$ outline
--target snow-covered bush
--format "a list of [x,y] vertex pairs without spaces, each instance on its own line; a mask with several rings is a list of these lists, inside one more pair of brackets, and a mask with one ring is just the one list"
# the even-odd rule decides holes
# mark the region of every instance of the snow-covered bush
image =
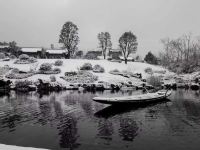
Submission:
[[114,69],[114,70],[111,71],[113,72],[119,72],[119,70],[118,69]]
[[80,67],[80,70],[92,70],[93,69],[91,63],[84,63],[83,66]]
[[157,76],[152,76],[154,75],[150,76],[151,77],[147,78],[147,83],[155,87],[160,87],[162,85],[161,80],[161,78]]
[[29,61],[30,63],[34,63],[37,62],[37,59],[33,57],[29,57]]
[[62,77],[63,79],[70,83],[92,83],[98,80],[98,77],[89,72],[83,71],[79,71],[77,75],[70,76],[66,76]]
[[22,80],[24,81],[18,80],[20,81],[16,81],[15,84],[15,88],[17,89],[21,89],[24,88],[22,89],[29,88],[30,85],[32,85],[32,82],[27,80]]
[[56,60],[54,65],[57,66],[62,66],[63,65],[63,61],[61,60]]
[[5,77],[9,79],[24,79],[30,77],[34,75],[34,73],[16,73],[10,72],[12,73],[7,74]]
[[19,59],[22,60],[28,60],[29,58],[30,57],[26,54],[23,54],[19,56]]
[[11,73],[15,73],[13,74],[18,73],[19,73],[19,69],[17,68],[13,68],[11,72]]
[[50,81],[52,82],[56,82],[56,77],[52,75],[51,77],[50,75]]
[[65,76],[74,76],[78,74],[77,72],[73,71],[69,72],[65,72]]
[[105,72],[105,70],[102,66],[98,65],[95,65],[93,68],[93,72],[97,72],[101,73]]
[[56,75],[57,74],[61,73],[61,69],[59,68],[54,68],[53,71]]
[[150,67],[146,67],[148,68],[145,68],[144,72],[145,70],[145,73],[152,74],[153,72],[152,68]]
[[40,74],[58,74],[62,71],[61,70],[60,68],[56,68],[52,69],[52,64],[48,63],[45,63],[41,64],[41,65],[38,72]]
[[5,67],[0,67],[0,75],[4,75],[9,72],[10,69],[9,66],[3,66]]
[[48,63],[45,63],[41,64],[41,65],[39,70],[42,71],[51,71],[52,69],[52,64]]
[[5,57],[6,57],[4,53],[0,53],[0,59],[5,59]]
[[119,74],[121,72],[117,69],[115,69],[108,72],[111,74]]
[[15,64],[28,64],[37,62],[37,59],[33,57],[29,57],[29,56],[25,54],[21,54],[23,55],[20,55],[18,60],[15,61]]
[[9,58],[11,59],[15,59],[18,58],[14,55],[10,55]]

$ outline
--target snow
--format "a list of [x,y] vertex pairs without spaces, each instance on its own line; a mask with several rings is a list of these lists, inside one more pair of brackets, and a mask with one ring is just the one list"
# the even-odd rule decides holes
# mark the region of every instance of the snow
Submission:
[[28,48],[21,48],[21,51],[24,52],[35,52],[42,51],[42,48],[30,48],[26,47]]
[[[32,147],[19,147],[19,146],[10,146],[10,145],[4,145],[4,144],[0,144],[0,150],[45,150],[45,149],[41,149],[41,148],[32,148]],[[47,149],[46,150],[47,150]]]
[[46,50],[46,52],[48,52],[50,54],[60,54],[67,53],[67,50],[62,49],[64,50],[59,49],[59,50],[52,49],[50,50]]
[[[97,64],[101,65],[105,70],[105,73],[93,73],[98,76],[98,81],[102,81],[111,83],[122,82],[132,81],[136,83],[137,82],[141,82],[141,81],[135,78],[133,78],[129,79],[121,76],[115,75],[108,73],[112,70],[117,69],[120,71],[128,71],[134,73],[141,73],[144,80],[145,79],[149,76],[149,75],[144,72],[145,68],[150,67],[155,71],[166,70],[166,74],[169,74],[170,72],[162,67],[144,63],[138,62],[128,62],[127,66],[124,62],[120,63],[116,62],[111,62],[107,60],[96,60],[76,59],[62,59],[64,65],[60,66],[54,66],[52,67],[57,67],[61,69],[61,73],[55,75],[57,81],[62,84],[65,85],[66,83],[67,82],[60,78],[62,75],[63,77],[65,72],[73,71],[77,71],[84,63],[91,63],[92,65],[93,66]],[[0,67],[3,67],[4,65],[8,65],[13,68],[17,68],[22,71],[29,71],[30,69],[34,69],[38,70],[39,68],[42,63],[50,63],[54,64],[56,60],[57,59],[38,59],[38,62],[37,62],[33,64],[14,64],[14,60],[8,61],[4,61],[0,62]],[[49,80],[50,75],[48,75],[39,74],[28,78],[26,80],[37,81],[37,79]]]

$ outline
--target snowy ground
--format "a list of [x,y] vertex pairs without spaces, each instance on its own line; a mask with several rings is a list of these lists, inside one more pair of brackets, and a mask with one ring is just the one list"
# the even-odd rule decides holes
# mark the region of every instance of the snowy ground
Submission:
[[[147,78],[148,74],[144,73],[145,68],[150,67],[155,71],[160,71],[165,70],[161,67],[139,62],[128,62],[128,65],[124,64],[124,62],[120,63],[116,62],[112,62],[105,60],[93,60],[75,59],[63,59],[63,65],[59,67],[57,67],[61,69],[61,73],[56,75],[56,80],[61,83],[64,84],[68,84],[64,80],[59,77],[64,76],[64,73],[68,71],[76,71],[85,63],[91,63],[93,66],[97,64],[101,65],[105,69],[105,73],[93,73],[98,76],[98,81],[103,81],[111,83],[118,81],[126,82],[127,78],[120,76],[110,74],[109,71],[116,69],[120,71],[129,71],[135,73],[141,73],[143,78]],[[17,68],[22,71],[29,71],[30,69],[34,69],[38,70],[41,64],[46,62],[54,64],[55,60],[57,59],[38,59],[38,62],[33,64],[14,64],[14,60],[8,61],[9,62],[3,61],[0,62],[0,67],[2,67],[5,65],[9,65],[9,67]],[[39,74],[25,79],[35,81],[40,78],[48,81],[50,76],[51,75],[43,75]],[[140,82],[136,79],[134,78],[130,79],[134,82]],[[166,70],[166,74],[170,73]],[[53,66],[56,67],[58,66]]]

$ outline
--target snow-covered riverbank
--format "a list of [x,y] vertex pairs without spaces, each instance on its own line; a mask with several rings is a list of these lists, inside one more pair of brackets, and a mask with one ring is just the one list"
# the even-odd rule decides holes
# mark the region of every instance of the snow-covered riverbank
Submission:
[[[91,63],[93,66],[97,64],[101,65],[105,70],[105,72],[103,73],[92,73],[97,76],[98,76],[98,81],[101,81],[110,83],[123,82],[127,82],[128,80],[132,80],[133,84],[134,83],[142,82],[141,81],[135,78],[128,79],[122,76],[118,76],[108,73],[112,70],[116,69],[120,71],[128,71],[134,73],[141,73],[143,79],[146,79],[148,75],[149,74],[145,73],[145,69],[149,67],[154,71],[161,71],[165,70],[161,67],[139,62],[129,62],[127,65],[123,63],[125,62],[120,63],[116,62],[112,62],[105,60],[93,60],[73,59],[66,59],[62,60],[64,65],[57,67],[61,69],[61,73],[57,74],[55,74],[56,80],[58,82],[65,85],[68,83],[59,77],[64,76],[65,72],[73,71],[77,71],[84,63]],[[38,70],[41,64],[44,63],[50,63],[55,64],[53,63],[57,60],[53,59],[38,59],[38,62],[31,64],[14,64],[14,60],[8,61],[3,61],[0,63],[0,67],[2,67],[6,65],[13,68],[17,68],[21,71],[29,71],[32,69]],[[41,74],[37,74],[30,77],[26,78],[26,80],[34,81],[34,82],[40,79],[48,81],[50,81],[50,75]],[[166,70],[166,75],[170,73]],[[11,79],[11,81],[16,81],[13,79]]]
[[28,147],[24,147],[14,146],[8,145],[0,144],[0,150],[48,150],[46,149],[36,148]]

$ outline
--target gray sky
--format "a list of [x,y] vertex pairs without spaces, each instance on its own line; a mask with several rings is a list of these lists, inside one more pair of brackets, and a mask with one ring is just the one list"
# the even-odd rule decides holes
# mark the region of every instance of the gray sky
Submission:
[[67,21],[73,21],[79,28],[80,41],[79,46],[80,49],[92,49],[98,46],[97,34],[102,31],[107,31],[111,33],[113,45],[113,49],[118,47],[118,40],[122,33],[126,31],[132,31],[138,38],[138,53],[142,55],[147,53],[148,51],[157,52],[162,48],[160,41],[161,38],[170,37],[177,37],[190,32],[194,35],[200,35],[200,0],[0,0],[0,41],[9,41],[14,40],[21,46],[40,46],[49,47],[51,43],[56,44],[58,41],[59,34],[63,24]]

